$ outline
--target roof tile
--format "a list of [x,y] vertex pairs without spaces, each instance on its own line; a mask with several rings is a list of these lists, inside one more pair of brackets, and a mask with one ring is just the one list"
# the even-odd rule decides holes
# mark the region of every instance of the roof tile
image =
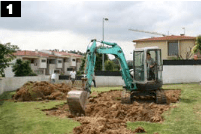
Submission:
[[[24,51],[18,51],[15,53],[13,54],[16,56],[31,56],[46,57],[56,57],[58,56],[54,55],[38,51],[39,52],[27,50],[22,50]],[[82,55],[75,54],[71,53],[61,52],[56,52],[54,51],[55,54],[58,54],[62,56],[69,56],[82,57]]]

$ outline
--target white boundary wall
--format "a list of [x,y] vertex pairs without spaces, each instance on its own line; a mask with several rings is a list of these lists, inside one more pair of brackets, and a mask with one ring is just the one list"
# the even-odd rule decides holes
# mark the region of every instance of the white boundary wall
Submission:
[[164,65],[163,68],[163,82],[164,84],[177,83],[185,83],[200,82],[201,80],[201,65]]
[[[124,81],[121,76],[95,76],[96,85],[99,86],[122,86],[124,83]],[[93,86],[93,81],[92,84]]]
[[12,91],[16,90],[25,84],[26,82],[31,81],[50,81],[50,76],[29,76],[25,77],[17,77],[5,78],[1,78],[0,83],[0,94],[2,94],[4,92],[8,91]]
[[[173,65],[167,65],[163,66],[163,82],[164,84],[179,83],[185,83],[200,82],[201,80],[201,65]],[[36,76],[20,77],[4,78],[0,78],[0,94],[1,94],[6,91],[13,91],[19,88],[24,84],[29,81],[49,81],[50,83],[50,77],[49,75],[47,76]],[[121,76],[97,76],[95,77],[96,81],[96,85],[99,86],[120,86],[124,85],[124,82]],[[60,83],[61,82],[67,82],[67,80],[58,80],[58,75],[57,78],[56,82]],[[93,83],[92,81],[92,85],[93,87]]]

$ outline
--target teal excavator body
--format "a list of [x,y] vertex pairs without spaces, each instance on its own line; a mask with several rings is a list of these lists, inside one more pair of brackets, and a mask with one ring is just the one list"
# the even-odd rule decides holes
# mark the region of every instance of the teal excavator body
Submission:
[[[112,54],[118,59],[121,66],[121,72],[125,85],[123,88],[122,96],[121,99],[122,103],[132,103],[135,96],[154,96],[157,103],[166,103],[166,98],[163,90],[161,90],[162,82],[162,72],[161,51],[159,48],[155,47],[137,49],[133,51],[133,71],[134,75],[132,77],[126,61],[125,56],[120,46],[115,43],[112,43],[103,41],[99,42],[108,46],[106,47],[101,46],[97,47],[97,42],[95,39],[90,41],[93,43],[87,47],[85,65],[86,68],[84,73],[86,74],[86,81],[83,88],[80,90],[76,90],[68,92],[67,98],[67,102],[70,110],[72,114],[85,114],[85,111],[84,111],[87,100],[91,92],[91,85],[94,73],[94,70],[96,62],[96,53],[105,54]],[[155,62],[150,70],[147,60],[148,53],[153,55],[153,62]]]

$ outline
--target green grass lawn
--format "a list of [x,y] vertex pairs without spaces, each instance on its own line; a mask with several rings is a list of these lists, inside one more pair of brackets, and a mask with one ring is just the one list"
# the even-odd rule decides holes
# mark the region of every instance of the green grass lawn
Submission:
[[182,89],[181,100],[176,105],[177,107],[168,111],[163,114],[165,121],[161,123],[138,122],[131,123],[130,121],[128,124],[128,128],[132,129],[133,130],[139,126],[142,126],[147,132],[147,134],[154,134],[152,133],[157,132],[160,134],[201,134],[201,85],[195,84],[177,84],[173,85],[164,85],[163,88],[166,89]]
[[[37,102],[16,102],[18,103],[7,101],[1,101],[0,110],[0,133],[3,134],[63,134],[72,132],[73,128],[79,125],[80,125],[80,123],[66,118],[64,119],[56,117],[46,116],[45,112],[41,111],[43,109],[49,109],[56,106],[56,105],[60,105],[64,104],[65,101],[61,101]],[[10,97],[14,92],[7,92],[0,96],[0,99],[5,99]]]
[[[43,109],[49,109],[57,105],[61,105],[65,103],[65,101],[33,102],[14,102],[7,100],[3,99],[9,99],[16,92],[6,92],[0,96],[0,133],[3,134],[59,134],[72,133],[73,128],[80,125],[79,122],[76,122],[70,119],[64,118],[55,117],[46,115],[45,112],[41,111]],[[182,89],[182,93],[180,102],[176,104],[177,107],[168,111],[163,114],[165,121],[161,123],[137,122],[132,123],[128,121],[128,128],[133,130],[139,126],[144,127],[148,134],[152,134],[157,131],[160,134],[183,134],[181,133],[190,134],[201,134],[201,85],[195,84],[176,84],[174,85],[164,85],[163,88],[166,89]],[[120,89],[123,87],[103,87],[93,88],[92,86],[92,91],[99,92]]]

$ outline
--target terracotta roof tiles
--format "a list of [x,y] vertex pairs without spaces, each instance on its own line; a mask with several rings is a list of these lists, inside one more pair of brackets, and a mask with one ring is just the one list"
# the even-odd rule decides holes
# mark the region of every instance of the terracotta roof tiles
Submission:
[[38,56],[47,57],[51,57],[55,55],[52,55],[40,52],[32,51],[26,50],[22,50],[24,51],[18,51],[15,53],[14,54],[14,55],[19,56]]
[[60,52],[52,51],[56,54],[59,54],[63,56],[71,56],[78,57],[82,57],[82,55],[71,53],[64,52]]
[[[57,57],[57,55],[50,54],[38,51],[39,52],[34,51],[25,50],[21,51],[17,51],[15,54],[14,52],[14,55],[19,56],[30,56],[45,57]],[[71,56],[78,57],[82,57],[82,55],[75,54],[71,53],[61,52],[55,52],[54,50],[54,53],[62,56]]]

